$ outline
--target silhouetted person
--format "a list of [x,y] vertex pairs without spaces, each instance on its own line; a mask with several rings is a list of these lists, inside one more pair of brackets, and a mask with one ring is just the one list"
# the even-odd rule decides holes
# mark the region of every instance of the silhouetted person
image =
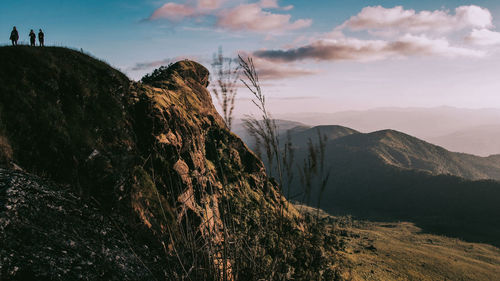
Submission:
[[44,44],[44,34],[42,30],[43,29],[40,29],[38,35],[39,42],[40,46],[42,46],[43,48]]
[[10,40],[12,41],[12,45],[15,46],[17,46],[18,42],[19,36],[18,32],[15,26],[14,26],[10,36]]
[[33,30],[31,30],[29,34],[30,40],[30,44],[31,46],[35,46],[36,40],[36,36]]

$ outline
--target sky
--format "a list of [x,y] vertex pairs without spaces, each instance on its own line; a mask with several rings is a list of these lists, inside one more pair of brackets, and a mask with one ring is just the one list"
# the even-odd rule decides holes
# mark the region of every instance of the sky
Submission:
[[[70,1],[54,0],[3,0],[0,15],[1,44],[7,45],[12,26],[17,26],[22,41],[27,42],[30,29],[44,29],[46,45],[63,46],[80,49],[108,62],[136,81],[157,67],[185,58],[196,60],[209,68],[213,54],[221,47],[226,56],[235,57],[239,54],[252,57],[256,64],[271,111],[279,114],[299,112],[330,112],[348,110],[360,110],[378,107],[427,107],[450,106],[464,108],[500,108],[500,1],[422,0],[391,1],[341,0],[164,0],[74,0]],[[250,92],[242,88],[238,90],[237,116],[252,112]]]

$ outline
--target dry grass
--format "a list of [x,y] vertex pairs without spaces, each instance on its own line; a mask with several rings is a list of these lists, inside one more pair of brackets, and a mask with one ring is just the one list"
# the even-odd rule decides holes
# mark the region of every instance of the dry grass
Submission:
[[[349,217],[332,216],[321,210],[318,217],[328,223],[336,232],[341,234],[344,247],[338,251],[344,261],[342,271],[349,274],[345,276],[345,280],[378,280],[382,281],[399,280],[465,280],[469,281],[478,280],[500,280],[500,249],[487,244],[469,243],[458,239],[424,233],[420,228],[409,222],[399,222],[387,223],[363,221],[354,221]],[[300,205],[295,205],[303,214],[315,215],[318,209]]]
[[234,63],[234,59],[224,57],[222,50],[220,47],[218,53],[213,55],[212,68],[212,85],[211,89],[213,94],[216,98],[222,111],[222,116],[229,130],[231,130],[233,119],[233,111],[234,111],[238,85],[240,68],[238,63]]
[[353,280],[483,280],[500,280],[500,249],[485,244],[469,243],[450,238],[422,233],[420,228],[411,223],[403,222],[401,223],[369,223],[365,225],[357,225],[347,229],[353,234],[348,240],[345,255],[353,264],[352,273]]

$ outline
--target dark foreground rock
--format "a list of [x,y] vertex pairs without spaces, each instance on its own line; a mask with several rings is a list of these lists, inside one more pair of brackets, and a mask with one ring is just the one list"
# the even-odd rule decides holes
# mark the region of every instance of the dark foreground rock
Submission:
[[0,183],[2,204],[0,214],[0,270],[2,280],[30,280],[36,276],[37,280],[150,280],[155,277],[151,270],[161,271],[155,267],[164,255],[158,248],[151,247],[151,241],[144,241],[141,248],[137,240],[129,231],[125,232],[126,224],[120,221],[120,217],[103,214],[96,202],[83,200],[70,190],[63,190],[34,176],[0,169]]

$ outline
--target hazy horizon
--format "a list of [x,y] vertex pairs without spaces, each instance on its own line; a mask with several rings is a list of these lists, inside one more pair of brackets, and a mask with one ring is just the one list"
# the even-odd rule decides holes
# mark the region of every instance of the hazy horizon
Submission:
[[[274,114],[273,118],[285,121],[297,122],[307,126],[334,125],[340,125],[364,133],[371,133],[377,131],[389,129],[399,131],[443,147],[449,151],[485,156],[500,154],[500,145],[497,141],[500,137],[500,109],[496,108],[482,109],[470,109],[445,106],[444,107],[422,108],[413,107],[409,108],[386,107],[382,108],[374,108],[367,110],[355,110],[324,113],[320,112],[302,112]],[[245,134],[238,119],[235,123],[236,133],[244,136]],[[297,126],[286,124],[286,128]]]
[[[458,107],[446,105],[441,105],[425,107],[411,106],[406,107],[402,106],[385,106],[360,108],[344,109],[341,108],[337,109],[321,111],[322,110],[315,111],[311,110],[297,111],[285,111],[279,108],[279,104],[274,104],[272,99],[269,107],[277,110],[272,110],[271,114],[278,119],[287,119],[286,116],[309,115],[334,114],[338,113],[359,112],[365,112],[383,110],[405,111],[408,110],[433,110],[446,109],[472,111],[500,111],[500,107]],[[258,109],[253,108],[255,107],[250,100],[244,100],[249,104],[244,104],[240,101],[236,101],[237,106],[236,107],[235,118],[245,118],[249,115],[258,115]],[[218,108],[219,107],[216,100],[214,98],[214,102]],[[498,123],[500,123],[499,119]]]

